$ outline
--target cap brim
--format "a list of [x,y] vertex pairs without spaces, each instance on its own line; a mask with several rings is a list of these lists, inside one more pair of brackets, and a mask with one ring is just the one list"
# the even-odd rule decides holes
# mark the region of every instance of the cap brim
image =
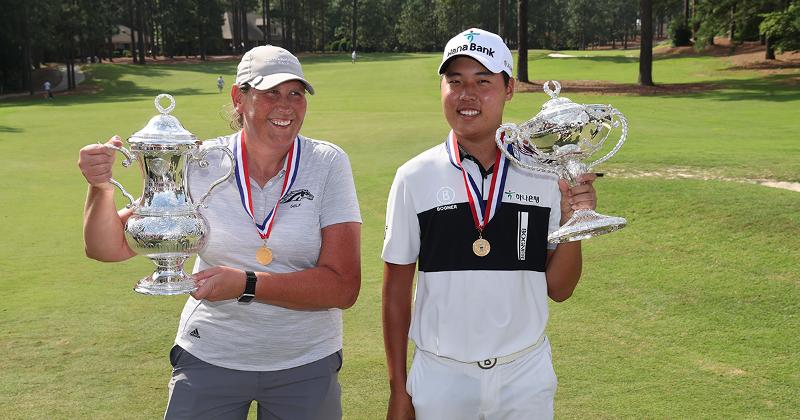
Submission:
[[267,90],[287,81],[296,80],[304,84],[305,89],[312,95],[314,95],[314,88],[306,80],[291,73],[278,73],[263,77],[259,77],[248,83],[252,88],[259,90]]
[[474,59],[480,63],[486,68],[493,73],[500,74],[498,73],[506,72],[510,77],[514,76],[510,74],[503,68],[493,68],[494,63],[480,55],[476,53],[475,54],[471,54],[467,51],[468,52],[458,53],[450,56],[441,63],[438,70],[438,74],[443,74],[445,70],[452,60],[459,57],[468,57]]

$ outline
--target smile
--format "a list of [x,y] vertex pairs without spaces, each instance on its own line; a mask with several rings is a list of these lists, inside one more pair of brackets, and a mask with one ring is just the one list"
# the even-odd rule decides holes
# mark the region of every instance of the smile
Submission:
[[473,109],[463,109],[465,110],[460,110],[457,112],[461,115],[470,117],[473,116],[480,114],[480,111]]
[[270,122],[275,125],[283,127],[290,125],[292,120],[282,119],[270,119]]

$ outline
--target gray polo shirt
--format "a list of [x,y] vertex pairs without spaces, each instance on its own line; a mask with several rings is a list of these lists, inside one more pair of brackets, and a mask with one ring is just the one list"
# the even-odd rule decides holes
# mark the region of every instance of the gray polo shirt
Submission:
[[[280,273],[293,272],[315,267],[320,253],[322,228],[337,223],[361,221],[350,164],[347,155],[338,147],[330,143],[302,137],[299,169],[295,182],[280,204],[268,243],[275,259],[267,266],[260,265],[255,259],[256,251],[263,243],[252,220],[243,207],[234,176],[216,188],[201,211],[211,224],[208,243],[198,256],[193,272],[220,265],[246,270]],[[216,302],[199,301],[189,296],[181,316],[176,343],[200,359],[218,366],[237,370],[270,371],[297,367],[326,357],[342,348],[342,318],[340,309],[314,310],[293,310],[258,302],[243,304],[234,299]],[[221,152],[211,152],[208,156],[210,165],[203,169],[192,163],[188,172],[190,189],[194,198],[199,199],[213,181],[223,176],[230,168],[229,159]],[[279,198],[284,176],[282,171],[261,188],[255,181],[250,183],[254,211],[260,223]],[[227,137],[204,142],[204,147],[225,143],[232,152],[238,133]]]

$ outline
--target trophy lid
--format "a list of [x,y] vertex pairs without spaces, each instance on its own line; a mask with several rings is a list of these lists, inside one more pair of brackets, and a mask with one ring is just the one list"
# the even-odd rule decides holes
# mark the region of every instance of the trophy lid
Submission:
[[[184,128],[177,118],[169,114],[175,107],[175,100],[171,95],[162,93],[157,96],[154,101],[156,108],[160,114],[152,117],[146,126],[132,135],[128,140],[129,144],[136,145],[152,144],[159,145],[172,145],[195,144],[199,141],[196,136]],[[160,100],[164,98],[168,99],[171,103],[166,109],[161,105]]]
[[[560,83],[556,81],[544,83],[543,90],[552,98],[542,106],[541,110],[536,119],[544,122],[546,127],[562,127],[566,126],[575,127],[581,127],[589,123],[590,117],[584,106],[576,103],[565,97],[558,97],[561,89]],[[555,90],[550,89],[550,83],[554,84]]]

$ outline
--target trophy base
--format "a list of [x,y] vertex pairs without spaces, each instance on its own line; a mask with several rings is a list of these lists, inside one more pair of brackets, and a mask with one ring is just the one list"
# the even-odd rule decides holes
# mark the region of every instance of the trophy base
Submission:
[[149,295],[171,295],[186,294],[194,292],[197,287],[192,277],[183,270],[183,262],[188,258],[184,256],[177,257],[157,258],[150,258],[159,267],[150,275],[141,279],[136,285],[133,290],[139,293]]
[[582,240],[616,231],[626,226],[627,222],[625,218],[613,216],[606,216],[589,209],[581,209],[574,212],[572,218],[565,223],[562,227],[548,235],[548,242],[555,244]]

